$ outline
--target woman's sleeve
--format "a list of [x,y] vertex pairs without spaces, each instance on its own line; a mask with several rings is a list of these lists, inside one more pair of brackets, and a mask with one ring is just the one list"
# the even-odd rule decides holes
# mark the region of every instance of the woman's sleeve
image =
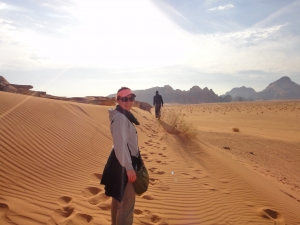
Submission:
[[129,130],[127,118],[121,114],[119,115],[115,115],[113,119],[113,123],[111,125],[114,149],[116,156],[118,160],[123,167],[125,167],[126,171],[131,170],[133,169],[132,165],[131,156],[127,146],[129,134]]

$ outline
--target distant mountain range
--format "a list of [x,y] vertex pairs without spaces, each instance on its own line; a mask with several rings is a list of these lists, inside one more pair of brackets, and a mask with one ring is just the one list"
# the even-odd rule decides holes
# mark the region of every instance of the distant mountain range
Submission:
[[[142,102],[146,102],[153,105],[153,96],[155,95],[155,91],[159,91],[162,96],[165,103],[193,104],[202,103],[221,102],[242,101],[264,100],[287,99],[300,99],[300,86],[294,82],[288,77],[283,77],[278,80],[268,85],[264,90],[260,92],[256,92],[253,88],[243,86],[234,88],[223,95],[219,96],[215,94],[213,90],[206,87],[202,89],[198,86],[193,86],[189,91],[183,91],[178,89],[174,90],[171,86],[167,85],[163,87],[155,87],[143,90],[134,90],[137,96],[137,100]],[[110,97],[115,97],[115,94],[107,96]]]
[[239,88],[237,87],[232,89],[232,90],[225,93],[224,96],[229,95],[234,99],[234,98],[243,97],[241,98],[246,98],[246,99],[253,94],[257,93],[256,92],[253,88],[250,88],[248,87],[243,86]]
[[[159,94],[161,94],[163,98],[164,103],[170,103],[189,104],[204,103],[215,102],[219,102],[219,98],[217,94],[214,93],[212,89],[208,89],[206,86],[203,90],[198,86],[193,86],[190,90],[186,91],[183,91],[178,89],[174,90],[171,86],[167,85],[163,86],[165,87],[155,87],[143,90],[134,90],[134,92],[137,96],[137,100],[142,102],[146,102],[150,104],[153,104],[153,95],[154,97],[156,91],[159,91]],[[115,94],[114,94],[107,96],[110,97],[115,97]]]
[[245,100],[273,100],[296,99],[300,99],[300,85],[292,81],[289,77],[285,76],[278,80],[268,85],[263,91],[257,92],[252,88],[248,88],[244,86],[243,86],[239,88],[233,88],[230,92],[226,92],[224,96],[230,95],[234,101]]
[[[234,88],[223,95],[219,96],[215,94],[213,90],[206,87],[202,89],[198,86],[193,86],[189,91],[183,91],[178,89],[174,90],[170,85],[166,85],[163,87],[155,87],[143,90],[134,90],[137,96],[136,100],[142,103],[144,108],[149,109],[150,106],[145,103],[153,104],[153,97],[157,90],[161,94],[165,103],[191,104],[204,103],[220,102],[264,100],[269,100],[300,99],[300,85],[292,81],[289,77],[285,76],[267,86],[263,91],[257,92],[252,88],[243,86]],[[93,104],[113,105],[115,101],[115,94],[110,95],[107,97],[93,96],[68,98],[48,95],[46,92],[29,90],[33,88],[31,85],[24,85],[10,84],[4,77],[0,76],[0,91],[10,92],[15,93],[47,98]]]

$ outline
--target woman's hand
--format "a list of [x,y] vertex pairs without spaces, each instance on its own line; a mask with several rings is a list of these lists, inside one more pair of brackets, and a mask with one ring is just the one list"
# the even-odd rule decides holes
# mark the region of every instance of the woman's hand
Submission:
[[136,174],[134,170],[129,170],[128,172],[127,170],[128,181],[132,183],[133,182],[136,180]]

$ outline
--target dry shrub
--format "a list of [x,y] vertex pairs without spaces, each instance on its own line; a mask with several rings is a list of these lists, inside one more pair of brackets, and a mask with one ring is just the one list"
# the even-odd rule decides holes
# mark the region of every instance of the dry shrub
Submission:
[[182,114],[170,111],[164,111],[162,114],[161,119],[162,123],[161,124],[165,130],[169,133],[176,133],[180,134],[189,138],[194,138],[196,137],[198,132],[197,131],[196,127],[191,123],[187,122]]
[[239,132],[240,131],[239,128],[233,128],[234,133],[235,132]]

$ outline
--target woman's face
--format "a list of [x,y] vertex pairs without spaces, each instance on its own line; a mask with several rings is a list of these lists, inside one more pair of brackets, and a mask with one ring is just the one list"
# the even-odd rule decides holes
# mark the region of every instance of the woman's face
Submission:
[[133,96],[134,95],[130,94],[125,97],[127,97],[127,101],[128,102],[124,102],[120,99],[121,100],[117,100],[117,102],[120,106],[121,107],[124,109],[128,111],[130,111],[133,106],[134,102],[134,101],[131,102],[128,98],[133,97]]

